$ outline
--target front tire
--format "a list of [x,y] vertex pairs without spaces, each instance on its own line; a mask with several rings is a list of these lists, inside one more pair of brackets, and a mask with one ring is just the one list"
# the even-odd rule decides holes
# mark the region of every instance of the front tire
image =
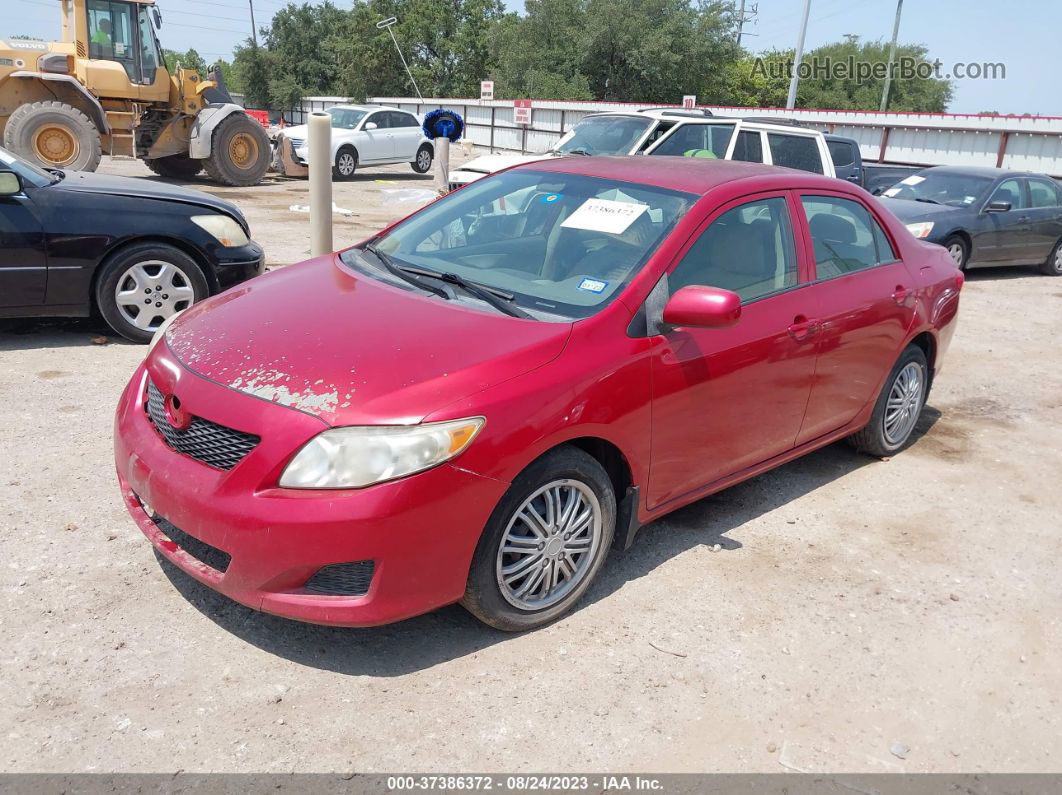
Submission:
[[609,477],[598,461],[577,447],[562,446],[541,457],[516,478],[490,517],[475,551],[462,605],[484,623],[504,631],[524,631],[544,626],[569,611],[586,591],[602,567],[613,538],[616,516],[616,499]]
[[924,352],[915,344],[905,349],[891,371],[879,396],[867,426],[849,438],[850,443],[858,450],[877,457],[891,456],[908,446],[928,395],[929,383],[929,368]]
[[148,343],[164,320],[208,296],[209,288],[205,276],[195,261],[181,250],[169,245],[156,243],[141,243],[119,250],[105,263],[96,287],[96,304],[107,323],[114,331],[133,342]]
[[958,235],[952,235],[944,241],[942,245],[947,249],[952,259],[960,270],[965,271],[968,261],[970,253],[969,247],[964,238]]
[[1043,274],[1051,276],[1062,276],[1062,239],[1059,239],[1047,260],[1041,264],[1040,269]]
[[95,171],[101,160],[102,152],[99,132],[90,119],[80,110],[68,104],[56,101],[46,101],[26,104],[16,108],[9,118],[3,134],[4,147],[43,167],[68,169],[79,171]]
[[356,150],[349,146],[345,146],[340,148],[337,152],[333,166],[333,178],[337,181],[344,181],[352,179],[357,168],[358,164],[358,155]]
[[427,144],[422,144],[418,151],[415,159],[411,164],[413,171],[419,174],[427,173],[431,168],[433,161],[433,153],[431,147]]
[[268,137],[260,124],[241,112],[235,112],[220,122],[213,132],[210,156],[201,162],[213,181],[230,186],[245,187],[259,184],[269,168],[272,152]]

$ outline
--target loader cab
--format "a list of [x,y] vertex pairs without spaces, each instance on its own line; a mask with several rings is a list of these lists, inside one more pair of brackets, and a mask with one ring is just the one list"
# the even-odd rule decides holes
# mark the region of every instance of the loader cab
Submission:
[[155,32],[153,21],[157,17],[153,3],[132,2],[128,0],[66,0],[74,4],[74,13],[80,12],[76,25],[78,51],[87,50],[86,82],[98,96],[147,101],[165,101],[169,96],[169,79]]

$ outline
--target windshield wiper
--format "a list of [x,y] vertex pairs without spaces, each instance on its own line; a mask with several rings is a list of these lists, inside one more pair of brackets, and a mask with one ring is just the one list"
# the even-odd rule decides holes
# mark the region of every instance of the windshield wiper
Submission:
[[438,279],[444,282],[458,287],[489,304],[500,311],[511,316],[528,319],[533,317],[513,304],[515,296],[511,293],[495,288],[469,281],[454,273],[442,273],[430,270],[413,267],[402,268],[409,273]]
[[936,200],[931,198],[921,197],[915,197],[914,201],[923,202],[921,203],[943,204]]
[[575,149],[569,150],[562,152],[562,154],[569,155],[592,156],[591,152],[590,152],[584,148],[577,148]]
[[385,270],[400,279],[423,290],[442,297],[448,300],[452,298],[445,289],[437,287],[412,275],[416,271],[405,267],[397,265],[388,255],[381,251],[374,245],[370,243],[363,246],[363,250],[372,254],[384,266]]

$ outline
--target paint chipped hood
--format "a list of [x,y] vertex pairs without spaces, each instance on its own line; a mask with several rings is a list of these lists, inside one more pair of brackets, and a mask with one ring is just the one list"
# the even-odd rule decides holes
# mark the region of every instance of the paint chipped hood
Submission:
[[317,416],[332,425],[412,424],[458,400],[542,366],[561,354],[572,325],[515,318],[390,286],[348,269],[333,254],[266,274],[201,303],[181,314],[165,333],[168,349],[188,370],[231,389]]

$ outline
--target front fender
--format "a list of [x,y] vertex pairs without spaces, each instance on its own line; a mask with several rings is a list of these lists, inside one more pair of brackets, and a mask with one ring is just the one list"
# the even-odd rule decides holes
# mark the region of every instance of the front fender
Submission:
[[234,103],[213,103],[206,106],[196,117],[192,127],[189,143],[189,156],[193,159],[204,159],[210,157],[213,132],[220,123],[234,113],[242,113],[244,108]]

